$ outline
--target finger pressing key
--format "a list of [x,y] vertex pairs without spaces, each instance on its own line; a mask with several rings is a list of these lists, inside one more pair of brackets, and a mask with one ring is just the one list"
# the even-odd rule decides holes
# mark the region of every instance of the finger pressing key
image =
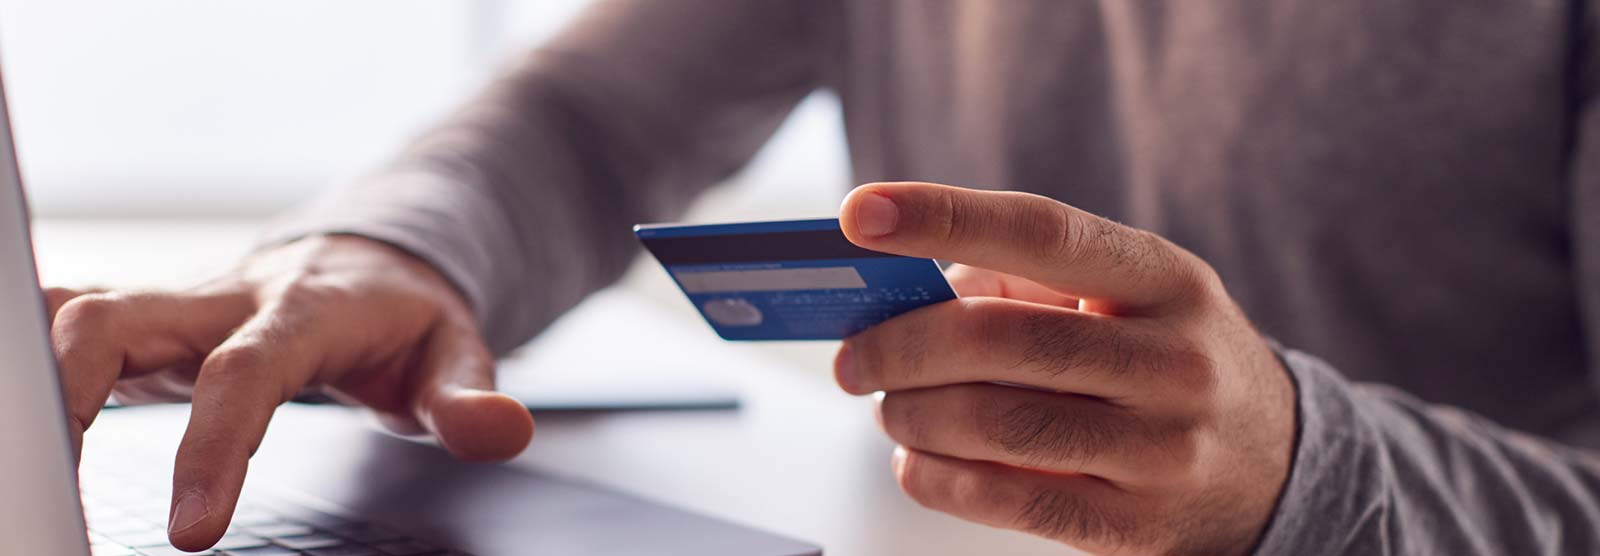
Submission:
[[285,319],[280,311],[267,310],[255,315],[205,359],[196,381],[189,424],[177,452],[173,481],[173,500],[167,533],[174,547],[194,551],[212,546],[227,529],[247,471],[248,461],[259,446],[276,407],[288,400],[314,371],[320,351],[311,343],[316,334]]

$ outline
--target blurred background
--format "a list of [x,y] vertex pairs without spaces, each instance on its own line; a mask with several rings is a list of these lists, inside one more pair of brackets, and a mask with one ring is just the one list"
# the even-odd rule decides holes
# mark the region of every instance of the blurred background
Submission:
[[[223,270],[251,247],[253,239],[275,214],[371,168],[490,79],[502,65],[558,32],[589,0],[340,0],[218,1],[0,0],[0,45],[20,159],[33,207],[41,275],[49,285],[119,287],[182,287]],[[848,165],[837,100],[820,92],[804,102],[750,166],[705,197],[685,220],[704,221],[831,216],[848,185]],[[692,320],[694,313],[657,266],[637,263],[622,286]],[[824,369],[831,347],[788,345],[763,348]]]
[[[588,0],[340,0],[218,1],[0,0],[0,45],[22,161],[36,212],[46,217],[265,217],[371,166],[486,81],[501,64],[557,32]],[[720,195],[726,202],[810,215],[832,211],[845,184],[847,169],[836,101],[824,94],[808,100],[759,161]]]
[[[49,286],[178,289],[224,271],[247,252],[274,215],[373,167],[493,77],[499,68],[562,29],[590,0],[340,0],[218,1],[0,0],[0,49],[22,170],[35,215],[34,229],[41,280]],[[850,179],[838,101],[827,92],[808,97],[751,165],[706,196],[684,219],[699,222],[833,216]],[[715,339],[660,267],[642,257],[609,295],[614,305],[647,304],[686,331]],[[731,349],[825,376],[836,343],[739,345]],[[540,391],[566,382],[573,372],[558,377],[537,373]],[[533,349],[535,360],[563,359],[562,350]],[[570,366],[570,360],[532,366]]]

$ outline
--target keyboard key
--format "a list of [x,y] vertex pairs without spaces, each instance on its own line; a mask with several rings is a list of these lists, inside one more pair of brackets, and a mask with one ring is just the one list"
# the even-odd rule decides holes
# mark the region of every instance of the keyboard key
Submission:
[[392,556],[414,556],[437,553],[439,549],[423,543],[413,540],[403,540],[382,543],[374,546],[380,553]]
[[96,502],[102,502],[108,505],[123,508],[127,506],[146,502],[155,497],[155,493],[142,489],[123,486],[125,487],[107,488],[94,491],[93,496]]
[[287,523],[284,519],[272,513],[259,510],[246,510],[244,511],[236,511],[233,516],[231,522],[234,525],[247,527],[273,525]]
[[226,534],[211,550],[200,553],[181,552],[169,545],[165,529],[170,511],[170,493],[164,477],[108,474],[102,470],[83,470],[80,492],[89,529],[86,534],[93,556],[173,556],[191,554],[222,556],[467,556],[422,543],[384,528],[271,499],[257,499],[248,495],[239,501]]
[[221,556],[299,556],[301,553],[295,550],[276,546],[267,546],[263,547],[247,548],[232,550],[225,550],[221,552]]
[[347,545],[343,546],[314,549],[304,552],[308,556],[384,556],[380,552],[370,547],[359,545]]
[[224,550],[250,548],[265,546],[269,544],[266,539],[252,535],[246,534],[229,534],[222,537],[212,549],[219,550]]
[[138,549],[139,553],[144,556],[200,556],[215,555],[214,551],[208,550],[200,552],[188,552],[172,547],[169,546],[165,547],[147,547]]
[[302,550],[331,547],[346,544],[346,540],[330,535],[320,534],[280,538],[274,538],[273,543],[284,547]]
[[99,504],[92,504],[87,498],[84,502],[84,513],[87,520],[92,522],[98,520],[108,520],[129,517],[123,512],[110,506]]
[[163,530],[148,531],[116,535],[112,534],[105,535],[119,543],[136,548],[160,546],[166,546],[169,544],[167,532]]
[[134,533],[162,529],[161,527],[143,520],[124,516],[116,518],[93,519],[88,521],[89,529],[102,534],[111,535]]
[[246,499],[240,499],[235,505],[235,512],[268,512],[272,511],[268,507],[258,504]]
[[106,542],[102,543],[91,544],[90,548],[92,556],[133,556],[137,554],[134,549],[115,543]]
[[133,508],[128,511],[132,516],[154,523],[166,524],[169,516],[169,508],[164,505],[157,507],[151,507]]
[[253,527],[246,527],[246,529],[255,535],[272,539],[283,537],[288,537],[308,535],[314,532],[312,528],[304,525],[285,523],[280,524],[276,524]]
[[333,533],[349,540],[364,543],[375,543],[384,541],[401,540],[404,536],[382,528],[363,524],[358,524],[350,527],[332,529]]
[[332,531],[346,528],[364,526],[361,523],[343,518],[315,512],[306,512],[308,513],[294,515],[295,520],[318,529]]

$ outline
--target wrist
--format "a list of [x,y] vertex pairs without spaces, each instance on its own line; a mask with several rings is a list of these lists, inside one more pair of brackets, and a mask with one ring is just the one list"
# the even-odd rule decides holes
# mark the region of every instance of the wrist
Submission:
[[1379,454],[1371,449],[1377,444],[1376,433],[1362,416],[1349,383],[1329,364],[1310,355],[1270,343],[1293,381],[1296,395],[1296,416],[1294,445],[1287,478],[1271,515],[1253,549],[1253,554],[1343,554],[1372,552],[1352,545],[1362,540],[1351,532],[1372,525],[1366,522],[1373,516],[1363,514],[1364,501],[1378,499],[1387,486],[1381,478]]

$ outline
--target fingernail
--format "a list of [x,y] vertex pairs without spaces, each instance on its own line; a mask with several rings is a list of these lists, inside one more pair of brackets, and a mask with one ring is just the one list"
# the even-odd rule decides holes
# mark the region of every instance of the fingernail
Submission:
[[858,392],[860,387],[860,379],[853,350],[848,344],[843,344],[836,355],[835,364],[836,378],[842,389],[850,393]]
[[182,496],[176,504],[171,518],[169,522],[169,534],[176,533],[186,530],[203,520],[209,513],[204,497],[198,493],[189,493]]
[[879,237],[891,234],[895,231],[898,221],[898,209],[895,203],[887,197],[876,193],[866,193],[858,203],[856,209],[856,228],[863,235],[870,237]]

